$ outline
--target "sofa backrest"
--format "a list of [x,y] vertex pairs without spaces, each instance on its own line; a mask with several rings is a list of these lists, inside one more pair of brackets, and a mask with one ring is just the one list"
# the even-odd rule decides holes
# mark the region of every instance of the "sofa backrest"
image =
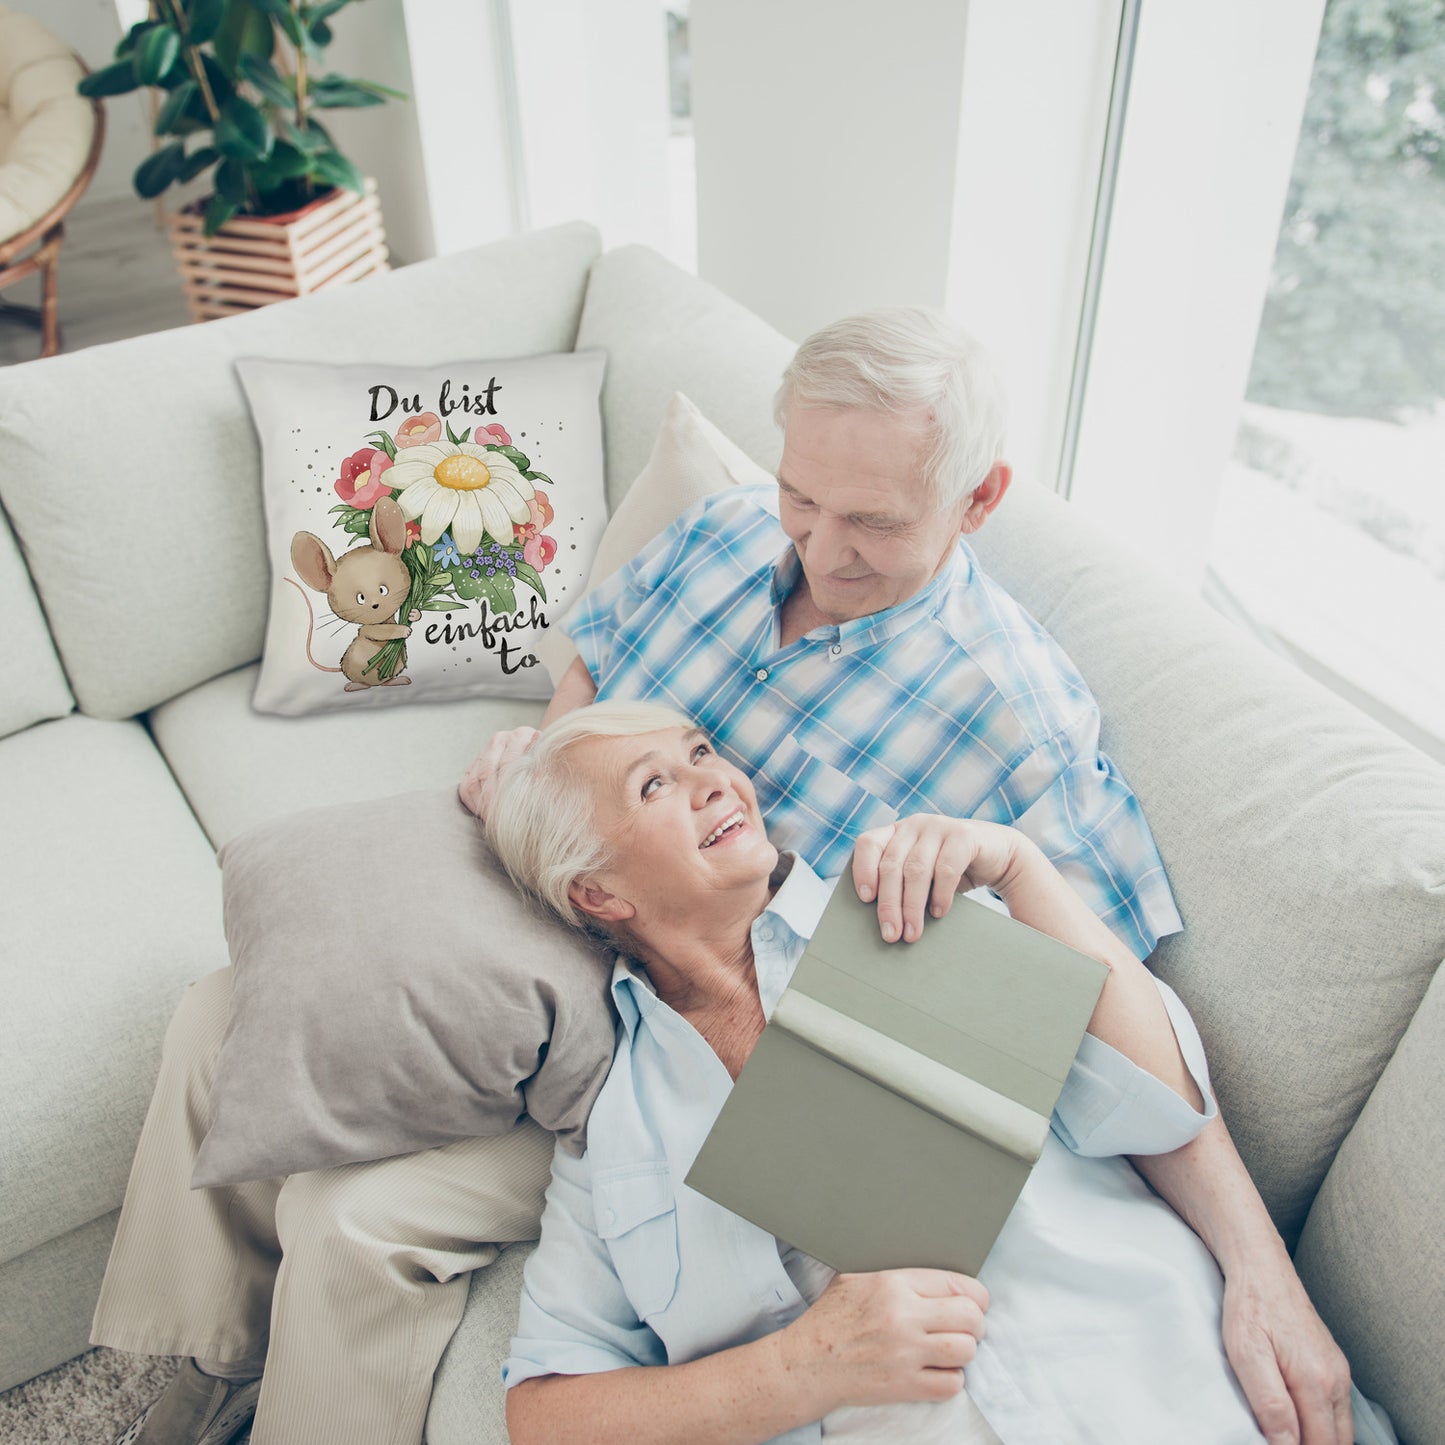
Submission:
[[9,368],[0,375],[0,498],[16,529],[75,697],[83,711],[102,718],[125,718],[258,657],[261,650],[269,577],[264,542],[258,443],[231,362],[238,355],[405,365],[533,354],[572,348],[598,236],[590,226],[574,223],[246,315]]
[[7,519],[0,510],[0,616],[4,616],[7,658],[4,684],[0,688],[0,738],[41,721],[64,716],[75,706],[27,569]]
[[1184,933],[1163,941],[1150,963],[1188,1002],[1204,1036],[1222,1111],[1280,1229],[1292,1245],[1322,1179],[1409,1023],[1445,951],[1445,896],[1440,873],[1445,825],[1445,770],[1288,665],[1119,547],[1050,492],[1019,485],[975,539],[982,565],[1028,607],[1073,658],[1095,693],[1103,717],[1102,746],[1123,770],[1144,806],[1185,923]]

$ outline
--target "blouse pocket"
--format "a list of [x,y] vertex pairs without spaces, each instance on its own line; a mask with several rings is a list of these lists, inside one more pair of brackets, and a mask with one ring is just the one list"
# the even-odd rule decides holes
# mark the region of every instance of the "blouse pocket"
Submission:
[[620,1281],[639,1318],[646,1320],[666,1309],[675,1297],[679,1274],[679,1257],[676,1200],[667,1163],[661,1162],[609,1170],[594,1179],[593,1193],[598,1234],[606,1243]]

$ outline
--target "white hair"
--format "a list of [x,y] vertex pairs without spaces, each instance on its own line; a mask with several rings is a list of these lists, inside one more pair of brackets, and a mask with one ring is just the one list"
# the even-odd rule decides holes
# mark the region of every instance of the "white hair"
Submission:
[[774,419],[783,427],[793,407],[860,409],[925,414],[928,448],[922,476],[939,508],[949,507],[973,492],[1003,455],[1006,410],[1002,388],[987,353],[977,341],[940,314],[917,306],[878,311],[845,318],[804,339],[786,370],[775,398]]
[[568,752],[579,743],[593,737],[635,736],[676,728],[692,729],[692,721],[666,706],[647,701],[609,701],[582,707],[555,721],[542,732],[529,749],[499,771],[486,826],[489,841],[515,885],[573,926],[600,932],[569,898],[569,886],[607,866],[611,855],[596,826],[594,792],[568,760]]

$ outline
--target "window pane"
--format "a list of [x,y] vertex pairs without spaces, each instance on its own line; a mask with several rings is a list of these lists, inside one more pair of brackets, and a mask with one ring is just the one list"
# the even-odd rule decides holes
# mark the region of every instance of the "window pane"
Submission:
[[1233,599],[1307,667],[1421,745],[1445,756],[1445,147],[1445,0],[1329,0],[1232,464],[1225,479],[1211,551],[1211,569]]

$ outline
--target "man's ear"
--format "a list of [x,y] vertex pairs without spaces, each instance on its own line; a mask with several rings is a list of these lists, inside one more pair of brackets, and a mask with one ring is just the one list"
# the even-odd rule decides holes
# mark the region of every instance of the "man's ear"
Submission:
[[960,528],[961,533],[965,535],[976,532],[1001,501],[1009,488],[1012,478],[1012,468],[1006,463],[998,461],[974,491],[971,500],[965,511]]
[[631,918],[636,913],[633,905],[594,882],[578,880],[569,885],[568,894],[570,900],[580,912],[604,922],[620,922]]

